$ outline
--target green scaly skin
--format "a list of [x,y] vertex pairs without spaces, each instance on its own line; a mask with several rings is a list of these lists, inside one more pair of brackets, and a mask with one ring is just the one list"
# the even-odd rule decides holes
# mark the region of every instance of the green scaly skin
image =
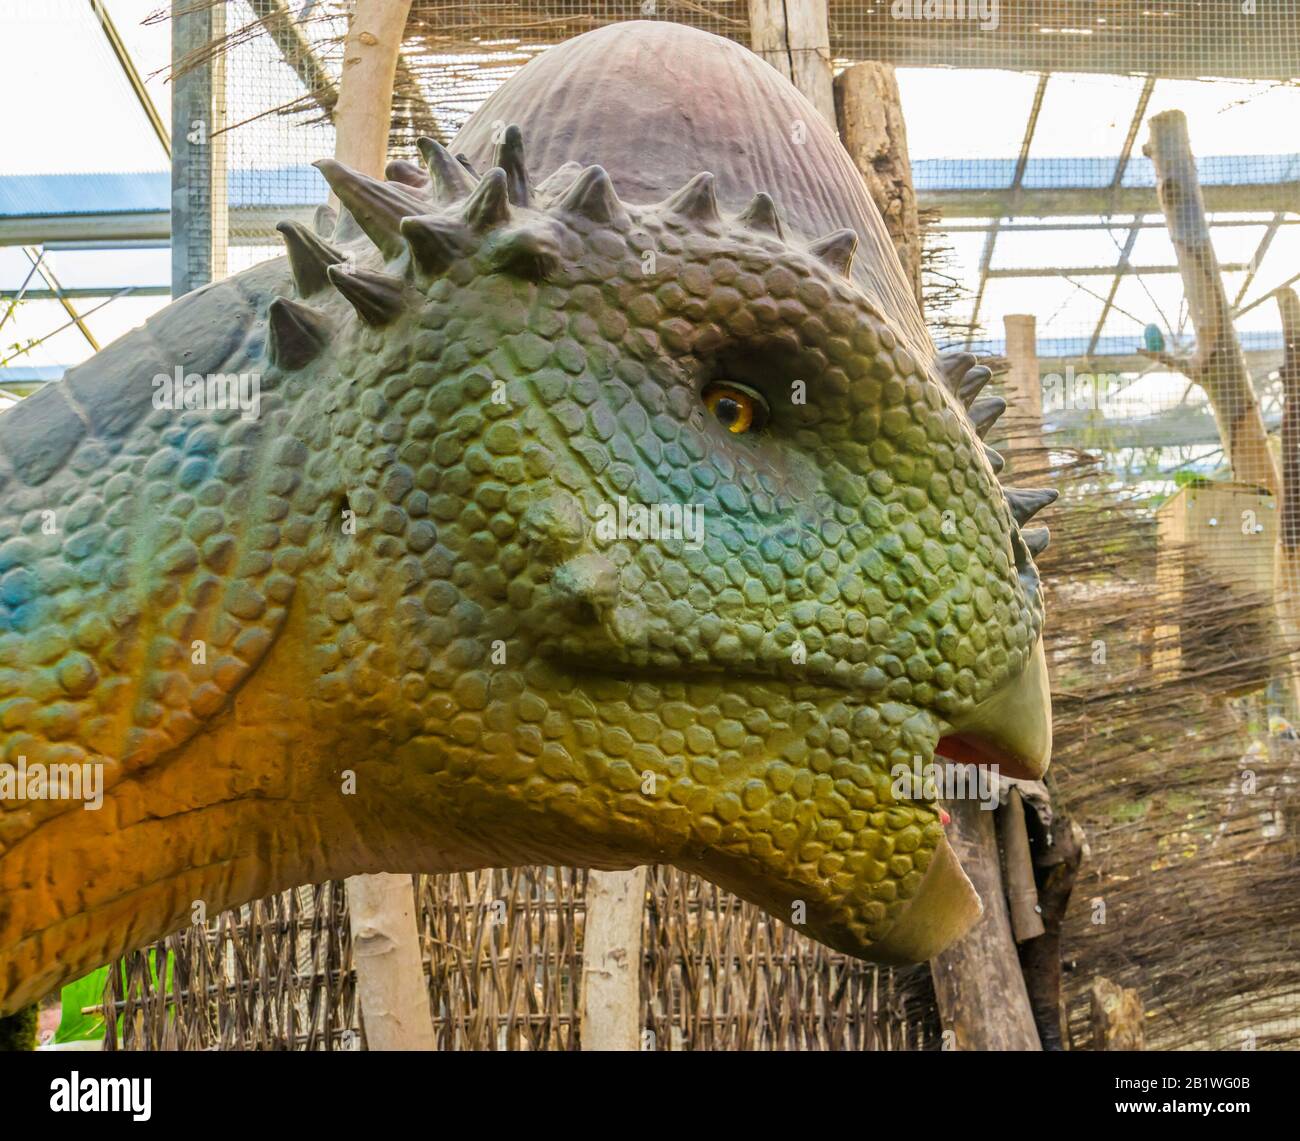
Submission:
[[[294,279],[281,259],[178,302],[222,330],[216,347],[186,356],[187,324],[157,320],[125,340],[134,378],[106,392],[74,377],[7,415],[0,564],[0,720],[4,760],[102,762],[108,787],[103,811],[55,802],[0,805],[0,1007],[8,1009],[194,917],[301,882],[374,870],[437,871],[534,862],[613,868],[660,861],[698,872],[854,956],[921,958],[956,933],[943,917],[902,920],[945,843],[936,804],[895,797],[891,767],[930,759],[941,736],[973,723],[1030,669],[1044,618],[1031,556],[969,417],[932,362],[914,359],[844,273],[852,242],[786,240],[764,195],[741,217],[719,215],[708,175],[656,207],[622,204],[599,167],[564,170],[528,193],[518,134],[510,135],[496,169],[477,181],[426,140],[427,185],[384,183],[322,163],[346,207],[335,247],[290,227]],[[262,415],[147,408],[149,376],[181,362],[200,371],[262,370]],[[678,537],[600,541],[593,524],[617,500],[702,507],[705,540],[693,551]],[[704,388],[725,380],[757,390],[771,410],[762,430],[733,434],[702,402]]]

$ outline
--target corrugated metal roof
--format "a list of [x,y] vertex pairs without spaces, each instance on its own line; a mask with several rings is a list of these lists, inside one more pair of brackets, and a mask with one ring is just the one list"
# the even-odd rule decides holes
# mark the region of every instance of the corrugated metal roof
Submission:
[[[1013,158],[985,159],[936,159],[921,159],[913,163],[914,188],[925,191],[1002,189],[1010,187],[1018,161]],[[1201,186],[1238,185],[1271,185],[1300,181],[1300,154],[1204,156],[1196,161]],[[1023,185],[1030,189],[1102,188],[1111,185],[1117,159],[1112,157],[1029,158],[1023,177]],[[1155,174],[1150,158],[1135,155],[1129,161],[1122,183],[1125,188],[1155,188]]]

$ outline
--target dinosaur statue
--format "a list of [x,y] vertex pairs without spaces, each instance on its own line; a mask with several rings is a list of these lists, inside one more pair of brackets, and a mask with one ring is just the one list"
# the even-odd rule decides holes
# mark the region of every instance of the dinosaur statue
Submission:
[[[1037,554],[1047,532],[1022,526],[1054,493],[1002,489],[983,437],[1003,402],[976,398],[990,373],[967,355],[939,364],[882,225],[836,135],[780,75],[736,44],[670,23],[634,22],[594,31],[547,52],[502,86],[467,123],[450,150],[422,139],[422,165],[396,160],[379,181],[327,160],[317,163],[342,206],[314,227],[281,224],[288,255],[190,293],[0,419],[0,1013],[197,918],[294,885],[369,871],[449,871],[538,862],[613,869],[660,861],[704,875],[840,951],[881,962],[923,961],[965,931],[981,906],[946,839],[937,803],[898,791],[894,770],[941,755],[1037,777],[1051,752]],[[257,382],[251,405],[230,397]]]

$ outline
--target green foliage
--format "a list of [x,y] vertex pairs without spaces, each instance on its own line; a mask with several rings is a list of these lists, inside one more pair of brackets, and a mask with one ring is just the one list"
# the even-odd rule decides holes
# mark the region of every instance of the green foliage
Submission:
[[[103,1000],[109,969],[107,965],[64,987],[61,993],[61,1020],[53,1039],[54,1043],[101,1040],[105,1033],[105,1021],[101,1011],[82,1013],[86,1008],[99,1006]],[[171,988],[173,981],[173,957],[169,952],[166,964],[166,987]],[[154,984],[159,983],[155,952],[150,952],[150,971]],[[120,1035],[123,1022],[119,1016],[118,1029]],[[123,985],[127,981],[123,967]]]

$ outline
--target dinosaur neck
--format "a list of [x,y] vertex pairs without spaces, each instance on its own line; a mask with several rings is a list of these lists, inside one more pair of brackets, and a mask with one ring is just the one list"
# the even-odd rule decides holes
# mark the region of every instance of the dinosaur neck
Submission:
[[[257,675],[206,728],[173,754],[110,783],[97,809],[77,803],[32,802],[32,814],[43,818],[30,832],[9,836],[0,853],[0,1009],[12,1009],[163,935],[217,915],[222,910],[302,883],[315,882],[373,859],[359,843],[344,797],[321,795],[326,780],[319,760],[325,749],[289,680],[302,665],[272,652]],[[327,782],[338,792],[332,771]]]

